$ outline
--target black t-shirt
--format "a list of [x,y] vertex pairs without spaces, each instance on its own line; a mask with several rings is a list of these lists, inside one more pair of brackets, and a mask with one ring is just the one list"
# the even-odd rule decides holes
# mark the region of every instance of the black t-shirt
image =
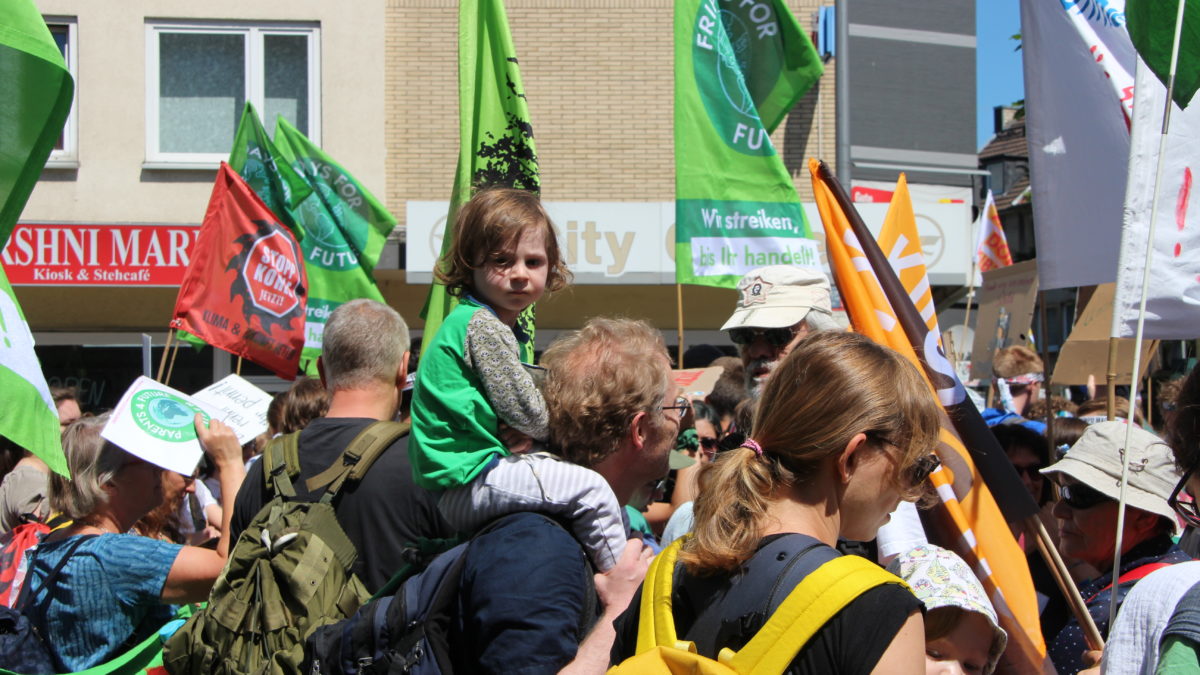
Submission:
[[[408,435],[401,437],[382,453],[358,484],[345,483],[334,503],[338,521],[358,552],[353,571],[372,593],[384,585],[404,563],[403,550],[421,539],[447,538],[455,532],[440,516],[432,493],[415,485],[407,451]],[[293,484],[299,500],[317,501],[323,492],[310,493],[304,485],[307,480],[329,467],[357,435],[374,420],[362,418],[318,418],[302,431],[299,440],[300,474]],[[262,461],[256,461],[248,472],[236,499],[232,523],[233,542],[271,498],[264,482]]]
[[[814,634],[785,671],[786,675],[869,674],[910,615],[922,609],[922,603],[904,587],[894,584],[885,584],[866,591],[844,608]],[[695,641],[699,654],[715,659],[721,646],[737,650],[744,646],[766,622],[771,586],[767,585],[767,592],[761,599],[759,611],[743,616],[741,634],[726,636],[722,644],[712,644],[713,640],[689,633],[701,612],[725,597],[736,597],[737,605],[743,605],[747,600],[737,593],[737,578],[726,576],[697,578],[687,573],[681,565],[676,570],[672,611],[680,639]],[[627,611],[614,623],[617,633],[610,659],[616,663],[632,656],[636,650],[638,623],[642,590],[638,590]],[[760,550],[777,536],[772,536],[760,541]]]

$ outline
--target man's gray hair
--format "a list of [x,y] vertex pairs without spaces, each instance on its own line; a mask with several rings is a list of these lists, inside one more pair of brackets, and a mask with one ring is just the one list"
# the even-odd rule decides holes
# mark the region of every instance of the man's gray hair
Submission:
[[129,457],[127,453],[101,436],[101,431],[110,418],[110,412],[97,416],[83,417],[69,425],[62,435],[62,444],[71,478],[66,478],[55,473],[51,475],[48,498],[51,508],[67,515],[75,521],[80,521],[91,515],[109,500],[103,486],[110,482]]
[[409,346],[409,333],[406,323],[399,313],[385,304],[369,299],[358,299],[339,305],[330,316],[323,333],[322,360],[327,388],[331,391],[361,388],[376,382],[393,383],[402,359]]

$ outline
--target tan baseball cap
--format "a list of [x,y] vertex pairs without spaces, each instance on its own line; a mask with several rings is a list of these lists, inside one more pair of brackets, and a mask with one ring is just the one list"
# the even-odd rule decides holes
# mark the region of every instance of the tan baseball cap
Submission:
[[739,297],[735,311],[720,330],[727,330],[744,327],[759,328],[779,328],[792,326],[800,322],[811,311],[818,311],[832,317],[829,280],[823,273],[817,270],[787,265],[776,265],[754,269],[741,278],[738,284]]
[[[1119,450],[1124,446],[1127,424],[1123,421],[1105,421],[1090,426],[1060,461],[1040,471],[1045,475],[1064,474],[1115,500],[1119,499],[1121,464]],[[1176,515],[1167,500],[1181,477],[1175,468],[1173,453],[1162,439],[1135,426],[1132,431],[1131,446],[1125,454],[1129,467],[1126,497],[1127,504],[1145,511],[1163,516],[1176,523]]]

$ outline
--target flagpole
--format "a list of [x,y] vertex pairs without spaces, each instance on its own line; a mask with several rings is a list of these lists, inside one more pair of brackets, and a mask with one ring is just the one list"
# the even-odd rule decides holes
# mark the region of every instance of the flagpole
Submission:
[[167,370],[166,377],[162,382],[162,384],[169,384],[172,375],[175,362],[181,340],[176,339],[174,344],[174,348],[172,352]]
[[[1177,70],[1181,36],[1186,0],[1179,0],[1174,35],[1164,107],[1151,210],[1142,275],[1141,293],[1135,338],[1130,390],[1130,411],[1126,424],[1125,440],[1121,452],[1121,476],[1119,492],[1114,561],[1112,570],[1114,590],[1117,586],[1120,574],[1122,538],[1125,516],[1129,463],[1126,453],[1132,442],[1133,421],[1140,379],[1141,351],[1149,283],[1149,268],[1152,261],[1154,237],[1158,212],[1158,191],[1164,167],[1171,108]],[[1110,603],[1109,626],[1114,624],[1118,603]],[[1117,309],[1114,305],[1113,332],[1115,336],[1119,320]],[[1110,387],[1110,402],[1113,395]]]
[[677,318],[678,366],[684,368],[683,360],[684,346],[684,327],[682,297],[682,283],[676,283],[677,295]]
[[167,358],[168,352],[170,351],[172,343],[175,338],[175,329],[169,328],[165,344],[156,379],[160,382],[162,382],[163,375],[166,368]]
[[240,354],[237,359],[235,374],[239,376],[241,375],[241,371],[243,358]]

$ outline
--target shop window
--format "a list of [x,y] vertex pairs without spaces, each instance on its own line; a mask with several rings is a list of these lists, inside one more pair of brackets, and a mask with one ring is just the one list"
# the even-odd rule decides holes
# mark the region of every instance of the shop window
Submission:
[[319,144],[319,28],[311,25],[272,24],[268,25],[151,23],[147,25],[147,161],[148,165],[212,167],[227,157],[246,101],[250,101],[259,112],[267,129],[272,131],[277,114],[282,116]]

